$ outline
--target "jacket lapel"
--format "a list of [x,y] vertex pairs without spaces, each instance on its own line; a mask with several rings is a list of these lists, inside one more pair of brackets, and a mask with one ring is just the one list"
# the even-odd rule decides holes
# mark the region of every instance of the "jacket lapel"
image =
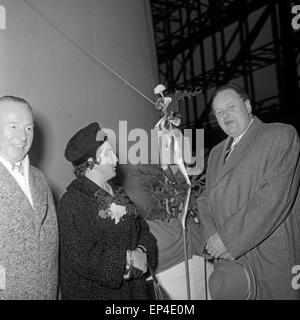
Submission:
[[220,176],[224,163],[224,161],[225,153],[227,149],[230,142],[230,137],[228,137],[228,138],[224,140],[213,149],[215,150],[212,151],[208,160],[209,166],[209,167],[213,169],[208,171],[209,176],[207,180],[208,182],[208,189],[211,190],[214,188],[216,182],[218,177]]
[[22,206],[22,213],[27,216],[28,216],[29,220],[33,222],[32,226],[36,231],[36,226],[35,219],[31,219],[34,215],[32,207],[29,201],[24,193],[22,189],[14,178],[2,163],[0,161],[0,174],[1,178],[0,187],[0,193],[6,194],[8,202],[3,206],[11,206],[11,210],[10,214],[12,219],[18,219],[18,217],[13,217],[15,211],[14,206],[17,202],[19,207]]
[[32,169],[32,166],[29,166],[29,184],[33,202],[33,209],[30,202],[17,182],[1,162],[0,163],[0,173],[1,179],[0,188],[0,192],[6,193],[13,203],[15,199],[21,199],[22,202],[23,214],[30,216],[34,223],[34,227],[36,231],[39,231],[42,224],[45,218],[47,211],[48,200],[47,199],[47,195],[39,177]]
[[216,176],[214,180],[213,187],[214,187],[244,158],[249,151],[250,144],[254,140],[254,136],[257,135],[257,130],[261,123],[261,122],[258,118],[254,117],[254,121],[253,122],[238,144],[235,147],[228,159],[224,164],[225,153],[229,142],[229,138],[226,139],[223,147],[221,153],[220,152],[216,154],[216,160],[218,161],[217,168],[217,172]]
[[42,184],[41,183],[39,176],[34,173],[31,166],[29,166],[29,184],[32,198],[33,202],[33,210],[37,227],[40,228],[46,216],[48,203],[47,200],[47,195]]
[[14,197],[23,198],[25,202],[26,201],[27,201],[29,206],[32,208],[32,207],[27,197],[18,183],[15,179],[2,163],[0,161],[0,172],[1,178],[4,183],[3,186],[5,188],[5,192],[11,196],[11,198],[16,198]]
[[17,182],[3,164],[0,161],[0,171],[1,179],[4,183],[5,192],[11,195],[15,196],[15,194],[20,192],[26,197],[21,188]]

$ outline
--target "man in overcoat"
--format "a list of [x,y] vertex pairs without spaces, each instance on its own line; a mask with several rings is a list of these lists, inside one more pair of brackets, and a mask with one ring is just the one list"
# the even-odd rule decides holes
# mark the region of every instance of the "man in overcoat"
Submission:
[[252,114],[252,107],[248,96],[242,88],[232,84],[227,84],[217,90],[212,99],[212,106],[219,125],[228,137],[213,148],[209,156],[207,172],[206,195],[198,201],[203,240],[203,249],[217,260],[222,259],[239,261],[242,257],[247,259],[253,270],[256,281],[257,290],[256,299],[299,299],[300,292],[291,286],[294,275],[292,271],[293,267],[300,264],[300,207],[299,184],[300,175],[299,166],[299,139],[296,131],[292,126],[279,123],[265,124]]
[[56,299],[57,293],[57,277],[58,243],[57,220],[52,196],[47,182],[41,171],[30,164],[27,154],[32,144],[34,127],[32,110],[28,102],[21,98],[10,96],[0,97],[0,300],[13,300]]

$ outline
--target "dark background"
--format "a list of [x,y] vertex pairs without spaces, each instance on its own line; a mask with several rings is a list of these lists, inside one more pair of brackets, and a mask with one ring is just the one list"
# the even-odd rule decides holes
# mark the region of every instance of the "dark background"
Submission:
[[210,99],[215,89],[224,83],[231,82],[238,84],[245,88],[251,98],[253,113],[266,122],[272,122],[276,121],[292,124],[300,131],[300,126],[297,116],[300,105],[299,101],[300,59],[300,31],[294,29],[292,25],[292,18],[300,24],[300,20],[292,10],[293,6],[300,5],[300,1],[281,0],[151,0],[151,4],[159,70],[160,83],[164,83],[170,91],[177,89],[192,89],[201,88],[203,93],[187,102],[180,110],[184,115],[183,128],[204,128],[206,154],[216,144],[225,137],[219,128],[215,118],[210,109]]

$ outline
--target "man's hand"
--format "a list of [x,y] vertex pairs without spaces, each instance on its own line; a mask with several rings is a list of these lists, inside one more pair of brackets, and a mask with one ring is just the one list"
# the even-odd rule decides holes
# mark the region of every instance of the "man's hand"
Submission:
[[220,256],[221,259],[230,260],[235,260],[229,252],[228,251],[226,252]]
[[224,254],[227,253],[231,256],[227,251],[226,247],[224,246],[223,242],[220,237],[218,233],[215,233],[209,238],[206,245],[206,252],[215,258],[219,258],[223,256],[228,258],[230,256]]

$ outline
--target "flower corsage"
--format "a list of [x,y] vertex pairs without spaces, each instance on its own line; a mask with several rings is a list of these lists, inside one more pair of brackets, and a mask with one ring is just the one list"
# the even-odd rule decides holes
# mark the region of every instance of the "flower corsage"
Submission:
[[138,211],[137,209],[130,199],[123,190],[123,188],[118,188],[115,192],[114,197],[109,194],[103,194],[102,190],[97,191],[94,195],[94,197],[100,208],[98,213],[98,217],[106,219],[106,218],[110,218],[115,221],[115,224],[118,224],[126,214],[128,214],[134,217],[138,217]]
[[113,202],[114,203],[111,203],[110,207],[104,210],[99,210],[98,216],[102,218],[106,218],[110,217],[113,220],[115,220],[115,224],[118,224],[121,218],[127,213],[126,211],[126,207],[121,205],[118,205]]

